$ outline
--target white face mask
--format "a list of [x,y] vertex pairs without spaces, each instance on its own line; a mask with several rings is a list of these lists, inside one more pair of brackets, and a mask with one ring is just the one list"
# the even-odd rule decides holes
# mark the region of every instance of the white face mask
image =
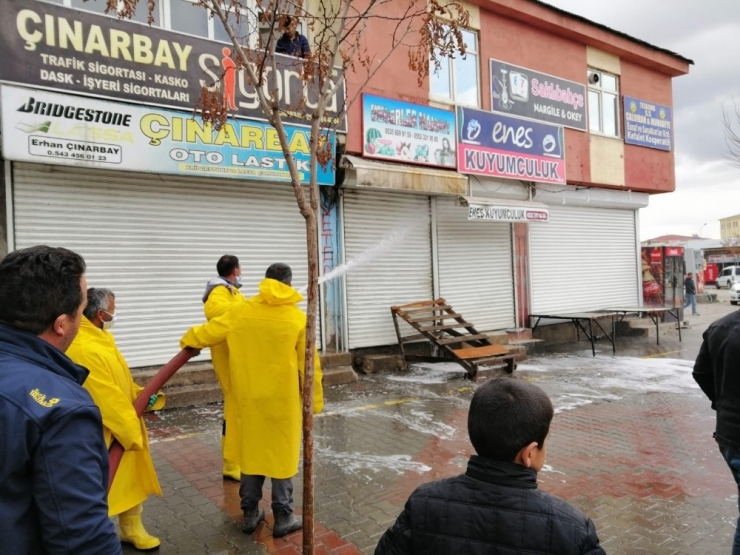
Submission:
[[242,278],[241,274],[237,276],[236,276],[234,281],[234,285],[238,288],[240,288],[242,285]]
[[110,316],[111,316],[111,320],[109,321],[103,321],[103,330],[107,330],[111,329],[114,325],[116,321],[116,317],[117,317],[115,312],[113,313],[112,314],[106,311],[102,311],[104,312]]

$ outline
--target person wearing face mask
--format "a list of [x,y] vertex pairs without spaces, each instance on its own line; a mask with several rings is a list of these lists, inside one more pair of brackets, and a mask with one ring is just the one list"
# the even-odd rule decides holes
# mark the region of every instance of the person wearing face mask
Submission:
[[[87,290],[87,302],[78,334],[67,351],[69,358],[76,363],[87,368],[90,373],[83,386],[89,393],[102,414],[103,434],[108,447],[115,438],[125,450],[108,495],[109,517],[118,515],[121,531],[120,540],[133,545],[137,550],[148,551],[158,548],[161,540],[148,534],[141,521],[142,503],[151,494],[162,495],[149,450],[148,436],[144,420],[137,416],[133,404],[143,388],[134,382],[127,364],[117,347],[113,335],[108,331],[116,321],[115,295],[109,289],[91,288]],[[161,392],[151,397],[147,410],[160,410],[166,403]]]
[[[227,343],[223,342],[210,348],[213,367],[222,390],[224,401],[224,416],[222,434],[223,478],[240,482],[241,476],[239,461],[239,437],[235,409],[236,405],[233,397],[229,372],[229,351]],[[207,320],[219,317],[227,312],[232,308],[247,301],[239,290],[242,286],[241,269],[237,256],[227,254],[222,256],[218,261],[216,267],[219,276],[210,280],[207,284],[202,300],[204,304],[204,313]]]

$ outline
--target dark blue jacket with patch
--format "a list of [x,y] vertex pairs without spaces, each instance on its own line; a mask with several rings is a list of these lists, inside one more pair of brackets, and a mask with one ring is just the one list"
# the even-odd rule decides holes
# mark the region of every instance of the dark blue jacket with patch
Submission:
[[103,438],[101,414],[82,385],[88,373],[51,345],[31,334],[0,323],[0,552],[4,555],[54,554],[97,555],[121,554],[121,546],[107,512],[108,456]]

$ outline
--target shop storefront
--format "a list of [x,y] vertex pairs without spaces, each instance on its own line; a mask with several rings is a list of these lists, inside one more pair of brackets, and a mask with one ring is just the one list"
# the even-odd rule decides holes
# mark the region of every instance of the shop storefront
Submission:
[[[246,120],[234,121],[228,129],[217,133],[185,113],[5,86],[2,90],[4,151],[12,195],[12,236],[15,249],[40,244],[68,247],[84,256],[88,265],[87,278],[90,286],[111,288],[117,295],[118,320],[116,338],[131,367],[160,364],[177,353],[179,336],[190,326],[203,321],[201,298],[206,281],[215,275],[216,259],[224,253],[236,254],[241,261],[245,295],[253,295],[268,265],[279,260],[292,265],[297,288],[307,283],[305,225],[275,146],[269,142],[269,128],[263,123]],[[307,130],[289,126],[300,165],[306,165]],[[112,123],[84,124],[73,118],[91,111]],[[320,171],[320,182],[328,186],[335,182],[332,168]],[[60,107],[38,113],[25,108],[42,105]],[[241,140],[248,135],[253,140],[247,148]],[[239,138],[239,149],[229,142]]]
[[538,186],[534,199],[547,205],[551,214],[547,227],[532,226],[529,233],[530,247],[530,278],[532,313],[549,313],[595,310],[613,306],[633,306],[640,303],[641,297],[637,209],[647,206],[648,195],[644,194],[601,189],[581,190],[570,186],[558,187]]

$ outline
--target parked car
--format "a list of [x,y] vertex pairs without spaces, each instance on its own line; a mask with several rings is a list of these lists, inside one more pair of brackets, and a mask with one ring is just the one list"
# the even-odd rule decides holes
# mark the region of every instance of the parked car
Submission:
[[730,291],[730,303],[737,306],[740,301],[740,282],[731,286]]
[[720,289],[724,287],[730,288],[734,284],[740,282],[740,266],[730,266],[723,269],[717,278],[716,285],[717,288]]

